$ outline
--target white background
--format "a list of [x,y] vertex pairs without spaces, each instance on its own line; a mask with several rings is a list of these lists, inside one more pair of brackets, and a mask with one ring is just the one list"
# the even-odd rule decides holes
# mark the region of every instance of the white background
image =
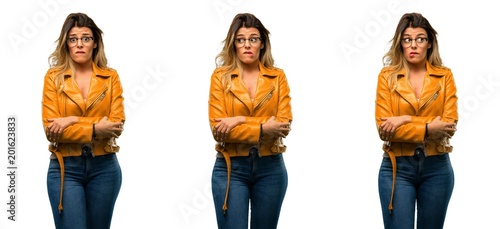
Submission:
[[455,149],[451,157],[457,179],[444,228],[499,228],[498,145],[500,82],[499,57],[500,49],[497,13],[492,1],[483,0],[469,1],[392,0],[328,1],[311,0],[293,1],[244,0],[138,1],[83,1],[33,0],[29,1],[3,1],[0,5],[0,62],[2,82],[0,86],[0,127],[4,127],[0,163],[7,174],[6,132],[8,115],[16,115],[18,120],[17,195],[16,223],[8,220],[8,176],[0,176],[0,228],[54,228],[46,188],[46,176],[49,160],[48,143],[43,133],[41,118],[41,101],[44,75],[48,68],[47,58],[54,49],[63,22],[68,14],[74,12],[86,12],[104,32],[105,49],[110,66],[118,70],[124,88],[127,120],[124,133],[118,140],[121,150],[118,156],[123,172],[123,184],[115,207],[112,228],[217,228],[210,188],[211,170],[215,159],[214,144],[208,125],[208,95],[210,75],[215,67],[215,60],[234,14],[244,12],[254,13],[271,32],[272,50],[277,66],[284,69],[290,82],[294,120],[292,131],[285,141],[288,147],[285,158],[289,176],[289,185],[278,228],[383,228],[377,186],[377,176],[382,154],[382,144],[376,133],[374,116],[376,80],[382,65],[382,59],[401,15],[407,12],[421,12],[439,33],[440,52],[445,65],[452,69],[458,89],[460,118],[457,132],[452,141]]

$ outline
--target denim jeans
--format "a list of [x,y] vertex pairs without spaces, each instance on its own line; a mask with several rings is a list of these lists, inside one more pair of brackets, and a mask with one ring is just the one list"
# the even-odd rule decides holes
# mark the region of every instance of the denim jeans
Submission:
[[379,192],[384,224],[386,229],[414,229],[415,219],[415,211],[417,211],[417,229],[439,229],[443,228],[448,205],[451,197],[454,185],[454,174],[450,159],[448,154],[425,157],[422,152],[420,155],[399,157],[396,158],[397,166],[397,175],[393,203],[393,209],[391,214],[388,208],[390,200],[392,187],[392,166],[389,158],[383,158],[379,173]]
[[60,184],[61,180],[60,167],[57,159],[51,159],[49,166],[47,178],[47,185],[48,193],[52,209],[55,226],[59,229],[106,229],[110,227],[114,206],[121,186],[122,180],[121,169],[115,154],[109,154],[101,156],[96,156],[64,157],[65,173],[64,188],[62,201],[63,209],[60,214],[58,208],[60,197]]
[[220,229],[248,229],[249,216],[249,206],[250,208],[250,228],[255,229],[275,229],[277,226],[281,208],[287,188],[288,180],[287,172],[282,154],[260,157],[257,156],[256,150],[252,149],[250,156],[244,157],[231,157],[231,163],[232,167],[228,200],[227,204],[228,208],[224,215],[222,208],[225,197],[227,182],[227,168],[224,158],[217,158],[213,169],[212,180],[212,190],[218,227]]

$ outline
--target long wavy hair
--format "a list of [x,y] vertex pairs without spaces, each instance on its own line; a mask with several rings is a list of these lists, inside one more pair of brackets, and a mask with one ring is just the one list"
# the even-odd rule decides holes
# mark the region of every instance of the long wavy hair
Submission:
[[428,37],[428,41],[431,45],[431,48],[427,49],[427,60],[431,65],[436,66],[442,66],[442,61],[439,53],[438,46],[437,34],[436,30],[432,27],[428,20],[419,13],[405,13],[401,18],[397,26],[394,36],[391,41],[392,43],[390,50],[383,56],[383,62],[384,66],[393,68],[393,74],[389,78],[389,85],[393,85],[397,79],[397,73],[403,69],[407,72],[409,72],[409,66],[408,61],[404,58],[403,48],[401,44],[401,40],[404,32],[408,27],[415,28],[423,28],[427,33]]
[[94,39],[94,43],[98,45],[93,49],[92,56],[92,60],[99,68],[107,68],[107,59],[104,50],[104,44],[102,38],[103,32],[94,22],[90,17],[83,13],[70,13],[67,17],[63,25],[58,39],[56,40],[57,46],[53,53],[48,57],[49,66],[59,72],[55,79],[56,87],[62,90],[62,83],[64,80],[64,73],[70,69],[74,74],[74,63],[70,56],[67,40],[69,31],[74,27],[87,27],[92,31]]
[[229,82],[230,78],[230,74],[233,70],[238,69],[242,73],[242,63],[237,57],[235,43],[235,37],[238,30],[243,27],[248,28],[255,28],[259,31],[262,43],[265,45],[260,51],[259,60],[264,66],[269,68],[274,67],[274,60],[272,56],[270,38],[269,40],[270,33],[264,26],[258,18],[252,14],[248,13],[240,13],[235,16],[229,28],[227,35],[225,39],[222,43],[224,44],[222,51],[215,57],[216,66],[226,68],[227,72],[223,79],[223,83]]

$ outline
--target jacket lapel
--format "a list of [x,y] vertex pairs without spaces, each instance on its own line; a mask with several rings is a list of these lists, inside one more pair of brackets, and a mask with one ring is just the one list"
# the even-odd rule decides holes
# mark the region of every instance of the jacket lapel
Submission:
[[435,68],[427,62],[426,65],[427,72],[425,77],[420,101],[417,101],[412,87],[408,82],[407,77],[403,70],[398,73],[398,80],[396,89],[397,93],[413,107],[418,114],[419,108],[425,105],[425,103],[441,89],[441,85],[439,83],[438,79],[445,75],[441,70]]
[[440,86],[439,79],[445,74],[441,70],[437,69],[432,66],[427,62],[426,66],[427,68],[427,72],[426,76],[424,80],[424,85],[423,90],[421,95],[420,106],[421,107],[425,105],[433,96],[435,96],[437,92],[441,89],[441,84]]
[[85,103],[83,100],[83,98],[80,90],[73,78],[71,74],[71,71],[69,71],[64,74],[65,79],[64,80],[64,84],[63,91],[69,99],[73,101],[81,109],[82,113],[85,113]]
[[110,76],[108,72],[99,68],[93,63],[93,74],[92,72],[90,87],[88,95],[87,102],[84,101],[82,94],[80,89],[74,80],[70,70],[65,73],[64,87],[63,91],[67,96],[71,100],[78,105],[84,115],[88,107],[94,102],[107,90],[108,86],[106,83],[106,79]]
[[398,79],[396,88],[396,92],[406,101],[414,108],[415,112],[419,111],[418,110],[418,102],[416,99],[413,89],[409,83],[405,74],[399,73],[398,75]]
[[107,91],[109,85],[106,84],[107,78],[110,77],[109,73],[106,71],[102,70],[93,64],[93,73],[91,79],[90,89],[88,95],[87,101],[87,105],[86,109],[87,109],[95,103],[101,97],[105,95],[103,93]]
[[252,114],[254,107],[258,106],[259,101],[262,101],[269,93],[275,87],[270,79],[276,77],[276,72],[267,68],[259,62],[259,68],[260,70],[257,85],[254,101],[252,102],[247,89],[244,85],[239,74],[237,69],[231,73],[232,78],[231,83],[230,90],[234,95],[238,99],[244,104]]
[[231,81],[230,90],[234,97],[242,102],[247,108],[251,113],[252,109],[252,102],[247,90],[242,81],[241,78],[238,73],[236,69],[235,71],[237,72],[233,72],[231,75],[232,80]]
[[259,62],[260,72],[258,82],[258,86],[256,91],[253,105],[255,107],[259,106],[259,103],[266,99],[267,96],[271,96],[273,95],[269,93],[274,90],[275,86],[273,80],[277,75],[275,71],[272,70],[267,68],[260,63]]

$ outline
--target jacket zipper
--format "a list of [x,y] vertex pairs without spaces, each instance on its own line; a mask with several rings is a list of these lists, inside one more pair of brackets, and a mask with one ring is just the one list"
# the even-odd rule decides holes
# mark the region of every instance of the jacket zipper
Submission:
[[102,101],[105,96],[105,92],[107,91],[107,88],[105,88],[96,99],[95,98],[89,106],[88,106],[87,110],[91,110],[94,107],[101,101]]
[[271,98],[274,90],[276,89],[273,87],[257,104],[257,106],[253,109],[256,110],[258,109],[267,103]]
[[440,89],[437,89],[433,94],[433,95],[428,98],[419,110],[422,110],[429,106],[434,101],[437,99]]

